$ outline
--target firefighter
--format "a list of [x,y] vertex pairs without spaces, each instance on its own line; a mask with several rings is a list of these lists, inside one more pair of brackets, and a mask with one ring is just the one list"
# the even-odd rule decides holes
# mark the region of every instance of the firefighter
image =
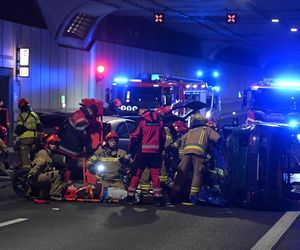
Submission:
[[[38,199],[42,200],[47,199],[59,201],[63,200],[63,196],[62,194],[67,185],[68,184],[63,182],[64,171],[55,169],[54,162],[54,157],[57,151],[59,143],[59,138],[56,134],[52,134],[45,139],[44,148],[39,151],[36,155],[33,161],[33,166],[29,172],[29,176],[31,179],[32,186],[32,190],[39,189]],[[31,195],[36,195],[35,193]]]
[[9,162],[7,146],[5,142],[7,135],[7,130],[4,126],[0,125],[0,151],[2,155],[3,162],[5,169],[8,169],[9,167]]
[[[139,187],[141,191],[141,194],[144,195],[149,194],[151,190],[151,183],[150,172],[148,168],[146,168],[143,172],[142,176],[141,177]],[[159,106],[155,111],[155,112],[160,120],[163,121],[165,117],[170,115],[172,112],[171,108],[168,106]],[[170,128],[164,127],[166,135],[166,139],[165,146],[165,148],[167,144],[168,146],[172,140],[172,136],[170,132]],[[163,165],[161,170],[160,181],[162,182],[166,182],[168,178],[166,170],[163,163]]]
[[104,114],[108,116],[114,116],[119,114],[119,107],[123,106],[122,105],[122,103],[120,99],[116,98],[117,99],[112,100],[109,104],[107,108],[105,108]]
[[144,103],[140,103],[138,112],[141,118],[134,132],[130,136],[129,151],[128,149],[129,154],[135,154],[133,165],[134,165],[134,169],[132,177],[130,184],[128,188],[128,198],[127,200],[129,205],[133,205],[137,202],[134,197],[140,179],[145,167],[148,167],[149,169],[152,181],[153,191],[156,206],[162,206],[162,196],[159,178],[160,174],[161,161],[165,140],[165,133],[162,121],[158,119],[157,113],[149,111],[147,105]]
[[[93,148],[93,144],[91,136],[89,127],[92,122],[97,120],[96,119],[101,111],[102,107],[92,100],[83,99],[80,109],[74,112],[64,124],[57,132],[61,140],[59,147],[59,152],[66,156],[68,168],[66,172],[66,179],[72,179],[76,175],[82,173],[75,173],[78,169],[78,158],[83,157],[89,157],[95,152],[96,148]],[[98,133],[98,138],[94,144],[100,144],[97,141],[101,140]]]
[[91,138],[87,131],[88,131],[88,127],[90,123],[95,117],[98,113],[98,109],[96,105],[86,106],[87,105],[82,105],[79,110],[75,111],[69,118],[65,123],[63,127],[58,130],[57,133],[61,139],[61,142],[59,146],[59,151],[65,155],[73,158],[77,158],[84,155],[90,155],[94,153],[94,149],[92,147],[92,143]]
[[31,168],[30,150],[31,151],[36,139],[41,139],[42,134],[43,130],[40,120],[37,114],[33,112],[31,108],[28,99],[23,98],[18,101],[18,107],[21,112],[18,117],[17,124],[15,130],[15,135],[18,137],[15,143],[15,147],[18,152],[21,162],[23,168]]
[[182,121],[177,121],[173,123],[173,127],[175,132],[175,135],[173,135],[173,139],[171,144],[170,145],[172,148],[173,149],[177,151],[173,153],[176,155],[176,160],[178,164],[181,159],[182,159],[183,155],[183,149],[181,146],[179,149],[179,146],[177,142],[181,139],[183,135],[187,133],[189,129],[186,124],[186,122]]
[[184,135],[180,141],[181,145],[183,149],[183,157],[179,165],[177,173],[174,182],[172,193],[172,198],[175,200],[177,197],[184,182],[189,167],[193,167],[193,175],[191,187],[190,192],[190,199],[193,204],[197,204],[199,199],[199,195],[200,187],[202,179],[202,170],[204,162],[206,158],[207,149],[210,142],[215,144],[219,141],[220,136],[215,130],[207,125],[207,120],[203,116],[196,114],[191,119],[191,129]]
[[118,201],[122,200],[127,197],[127,192],[125,187],[128,182],[126,178],[129,170],[126,166],[128,162],[126,162],[127,158],[127,153],[123,150],[118,148],[119,138],[117,132],[111,131],[106,135],[105,140],[105,144],[102,149],[100,146],[96,151],[94,155],[89,158],[87,164],[88,169],[92,174],[97,176],[104,189],[105,197],[102,197],[103,201]]

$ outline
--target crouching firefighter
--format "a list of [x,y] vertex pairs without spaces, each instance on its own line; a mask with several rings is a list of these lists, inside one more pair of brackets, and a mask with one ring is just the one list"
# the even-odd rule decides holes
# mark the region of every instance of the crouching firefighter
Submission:
[[118,202],[126,198],[127,194],[126,188],[129,183],[128,175],[129,171],[126,151],[118,148],[119,137],[117,133],[113,131],[110,131],[105,138],[105,144],[102,149],[100,147],[96,150],[95,154],[88,159],[87,166],[91,174],[96,175],[98,180],[101,184],[102,188],[100,200],[102,202]]
[[63,182],[64,171],[56,170],[54,166],[54,156],[58,147],[59,142],[59,138],[56,134],[52,134],[46,138],[44,148],[37,153],[34,159],[32,168],[29,172],[29,176],[31,179],[31,186],[32,190],[30,195],[34,198],[36,197],[35,201],[41,201],[49,199],[59,201],[63,199],[63,195],[62,194],[67,185],[67,184]]
[[136,153],[133,164],[134,168],[130,184],[128,188],[128,197],[127,201],[128,205],[133,205],[137,203],[135,199],[135,194],[139,181],[144,170],[147,166],[149,169],[152,181],[153,193],[155,201],[155,206],[162,206],[162,196],[160,182],[159,178],[160,174],[160,170],[162,161],[162,153],[164,146],[166,138],[163,123],[158,117],[156,113],[149,111],[146,104],[141,104],[139,107],[139,114],[141,118],[139,122],[135,131],[130,135],[129,154],[134,154]]
[[190,199],[193,204],[197,204],[199,200],[199,195],[200,187],[202,179],[202,169],[206,158],[207,150],[209,143],[215,143],[219,140],[220,136],[215,130],[207,125],[207,121],[205,117],[198,115],[193,116],[191,120],[191,128],[182,138],[179,143],[183,149],[183,157],[178,167],[178,170],[174,182],[174,186],[172,192],[172,197],[174,201],[177,198],[185,179],[187,171],[191,166],[193,169],[193,175],[191,187],[190,192]]

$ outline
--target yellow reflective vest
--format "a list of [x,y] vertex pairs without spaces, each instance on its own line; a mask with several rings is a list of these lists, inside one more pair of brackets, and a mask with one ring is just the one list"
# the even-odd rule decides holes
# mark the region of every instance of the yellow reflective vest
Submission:
[[40,120],[37,114],[36,113],[31,111],[32,112],[24,112],[20,113],[17,122],[17,126],[22,126],[24,127],[24,131],[20,136],[19,134],[19,139],[26,138],[35,138],[37,135],[37,124],[40,124]]

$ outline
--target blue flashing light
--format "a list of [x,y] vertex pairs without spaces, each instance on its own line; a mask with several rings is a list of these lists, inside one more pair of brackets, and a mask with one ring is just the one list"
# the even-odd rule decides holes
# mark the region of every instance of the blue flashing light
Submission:
[[288,124],[292,127],[298,127],[299,123],[297,120],[293,119],[292,119],[288,121]]
[[120,77],[122,76],[118,77],[117,77],[113,79],[114,82],[120,84],[124,84],[128,83],[128,78],[124,77]]
[[218,71],[214,71],[213,73],[213,77],[216,78],[220,77],[219,76],[219,72]]
[[214,86],[213,89],[214,90],[217,92],[219,92],[221,90],[219,86]]
[[200,77],[204,76],[203,75],[203,71],[202,70],[198,70],[197,72],[197,76]]
[[300,87],[300,81],[298,80],[278,80],[276,81],[275,82],[276,86],[281,87]]

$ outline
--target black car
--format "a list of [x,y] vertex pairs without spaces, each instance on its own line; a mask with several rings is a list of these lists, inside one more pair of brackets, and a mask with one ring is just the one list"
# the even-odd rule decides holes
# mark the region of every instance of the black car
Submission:
[[[135,121],[130,119],[118,117],[108,116],[103,116],[103,120],[104,130],[108,132],[109,131],[114,131],[118,133],[119,137],[119,147],[127,151],[129,142],[129,136],[133,131],[135,129],[136,123]],[[39,117],[44,129],[44,133],[50,134],[54,132],[54,128],[62,126],[65,121],[69,118],[72,113],[62,112],[54,112],[52,113],[38,113]]]

